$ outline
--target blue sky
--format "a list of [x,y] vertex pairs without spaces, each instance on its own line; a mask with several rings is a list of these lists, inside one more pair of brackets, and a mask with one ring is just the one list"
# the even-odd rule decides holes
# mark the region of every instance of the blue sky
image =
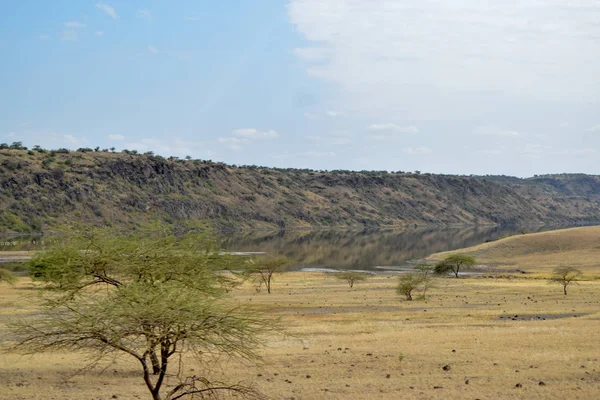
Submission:
[[29,146],[37,144],[50,148],[91,146],[112,147],[244,164],[322,169],[420,170],[439,173],[528,175],[561,172],[600,173],[597,161],[600,149],[600,5],[595,0],[559,1],[514,0],[492,4],[471,0],[450,0],[445,2],[358,0],[103,1],[71,0],[43,1],[23,0],[4,2],[0,26],[0,142],[22,141]]

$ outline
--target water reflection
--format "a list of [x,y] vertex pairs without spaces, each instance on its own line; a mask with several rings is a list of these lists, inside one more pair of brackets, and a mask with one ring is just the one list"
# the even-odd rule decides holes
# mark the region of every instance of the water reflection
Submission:
[[311,268],[320,268],[366,270],[378,270],[377,266],[403,266],[407,261],[423,258],[433,253],[466,247],[497,239],[507,235],[520,234],[524,232],[533,233],[558,227],[524,227],[476,226],[471,227],[388,230],[368,230],[364,231],[348,230],[258,232],[247,232],[237,233],[223,239],[223,247],[230,251],[248,252],[253,251],[285,255],[294,261],[294,269]]
[[[497,239],[503,236],[563,228],[566,226],[523,227],[509,226],[473,226],[469,227],[362,230],[344,230],[248,231],[231,234],[223,234],[222,247],[226,250],[234,252],[262,252],[287,255],[294,263],[294,269],[315,268],[382,271],[379,267],[398,267],[405,266],[407,261],[420,259],[433,253],[466,247]],[[0,237],[0,261],[10,261],[9,251],[42,250],[61,238],[59,236],[44,236]]]

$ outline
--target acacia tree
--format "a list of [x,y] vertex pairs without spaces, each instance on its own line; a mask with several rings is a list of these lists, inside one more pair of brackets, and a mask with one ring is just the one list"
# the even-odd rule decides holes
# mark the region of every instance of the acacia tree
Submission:
[[344,272],[340,272],[335,275],[338,279],[346,281],[351,289],[352,289],[355,283],[360,281],[364,281],[369,277],[365,274],[360,272],[346,271]]
[[554,283],[559,284],[563,286],[563,291],[564,295],[567,295],[567,287],[572,283],[576,283],[580,279],[583,274],[579,269],[572,267],[558,267],[553,270],[553,274],[549,280],[549,283]]
[[435,266],[430,264],[424,263],[416,265],[415,269],[418,274],[422,276],[422,282],[420,286],[422,293],[420,297],[425,298],[428,290],[434,287],[434,280],[432,276],[435,272]]
[[269,294],[271,293],[271,285],[274,273],[283,271],[290,265],[290,260],[284,256],[272,256],[270,257],[260,257],[250,261],[246,266],[244,273],[245,277],[253,281],[255,285],[255,288],[258,292],[262,286],[264,284]]
[[412,272],[400,275],[398,278],[398,283],[396,289],[397,294],[405,296],[406,300],[411,301],[413,300],[413,292],[417,290],[423,290],[423,298],[427,290],[427,289],[431,287],[431,276],[428,272],[421,271],[417,272]]
[[442,275],[446,274],[450,272],[454,273],[455,277],[459,279],[459,274],[460,270],[472,270],[476,264],[476,259],[472,256],[461,254],[454,254],[445,258],[441,261],[436,264],[434,268],[435,274]]
[[[227,294],[237,283],[233,277],[219,272],[240,261],[218,251],[213,240],[205,234],[194,233],[179,237],[165,230],[148,234],[131,234],[115,237],[105,230],[94,230],[63,237],[57,246],[36,256],[31,262],[32,277],[39,283],[43,299],[41,317],[22,320],[14,326],[16,339],[15,350],[34,353],[42,351],[65,350],[93,353],[94,363],[115,353],[126,354],[139,362],[143,379],[154,400],[174,400],[192,396],[216,397],[219,392],[228,391],[251,397],[261,397],[255,390],[245,385],[210,382],[207,377],[185,376],[183,363],[192,356],[206,368],[214,357],[224,355],[255,361],[259,358],[255,350],[263,343],[260,335],[274,327],[273,322],[250,310],[228,303]],[[174,372],[172,365],[180,367]]]

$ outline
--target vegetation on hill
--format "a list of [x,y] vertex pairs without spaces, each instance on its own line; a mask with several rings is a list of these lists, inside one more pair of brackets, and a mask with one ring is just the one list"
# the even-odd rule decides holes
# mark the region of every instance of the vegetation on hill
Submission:
[[580,269],[587,274],[597,275],[600,264],[600,226],[592,226],[558,230],[538,233],[513,236],[496,241],[450,252],[437,253],[429,257],[430,260],[440,260],[452,254],[463,253],[476,257],[478,263],[511,270],[517,269],[526,273],[537,272],[547,275],[551,273],[553,269],[564,267],[571,267]]
[[536,177],[530,179],[456,176],[384,171],[317,171],[306,169],[285,169],[230,165],[204,160],[169,158],[128,150],[120,153],[94,148],[46,150],[36,146],[31,150],[17,143],[0,145],[0,229],[4,232],[28,232],[52,230],[54,226],[68,222],[82,222],[124,229],[134,229],[151,220],[173,223],[184,220],[210,220],[220,229],[261,228],[270,229],[351,226],[386,226],[446,224],[561,223],[587,223],[600,221],[600,177],[579,175]]

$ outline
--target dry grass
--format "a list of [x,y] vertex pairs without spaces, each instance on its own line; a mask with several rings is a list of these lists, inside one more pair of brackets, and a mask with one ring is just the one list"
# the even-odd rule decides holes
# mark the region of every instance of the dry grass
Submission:
[[450,254],[458,252],[474,255],[479,263],[507,270],[519,269],[541,275],[548,275],[552,269],[558,266],[573,266],[579,268],[590,278],[600,276],[600,227],[594,226],[551,231],[540,233],[513,236],[500,240],[471,247],[457,251],[433,254],[429,259],[438,260]]
[[[429,300],[408,302],[400,300],[394,291],[395,278],[382,276],[357,284],[353,290],[333,276],[311,273],[289,273],[276,276],[272,294],[255,293],[249,284],[236,291],[236,297],[240,302],[253,304],[284,320],[289,336],[275,339],[264,351],[266,364],[256,367],[224,363],[212,372],[212,378],[251,382],[271,399],[476,399],[598,399],[600,394],[600,349],[597,345],[597,334],[600,328],[600,282],[585,282],[573,288],[567,297],[559,289],[539,280],[463,279],[440,279]],[[50,354],[24,357],[3,354],[0,360],[0,399],[108,399],[115,395],[122,399],[148,398],[137,365],[125,359],[113,360],[103,364],[104,370],[99,369],[69,378],[77,369],[85,366],[85,357],[67,354]],[[20,314],[32,312],[34,307],[20,300],[29,281],[22,279],[16,288],[0,287],[0,320],[2,324]],[[442,369],[443,365],[450,365],[449,372]]]

